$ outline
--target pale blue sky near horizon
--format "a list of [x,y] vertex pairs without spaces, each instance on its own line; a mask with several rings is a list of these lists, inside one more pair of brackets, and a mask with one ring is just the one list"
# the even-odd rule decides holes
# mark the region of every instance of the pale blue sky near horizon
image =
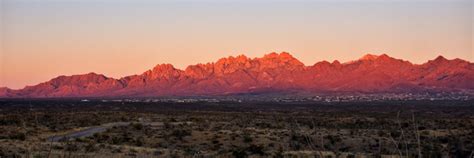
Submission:
[[213,62],[220,58],[234,55],[244,54],[250,57],[259,57],[271,52],[288,51],[308,66],[323,60],[338,60],[342,62],[356,59],[367,53],[380,54],[385,53],[391,56],[411,61],[415,63],[422,63],[441,55],[449,59],[458,58],[474,61],[473,40],[473,0],[252,0],[77,0],[0,0],[0,47],[0,87],[21,88],[27,85],[34,85],[60,75],[84,74],[90,72],[94,72],[117,78],[134,74],[139,74],[161,63],[171,63],[176,67],[182,69],[191,64]]

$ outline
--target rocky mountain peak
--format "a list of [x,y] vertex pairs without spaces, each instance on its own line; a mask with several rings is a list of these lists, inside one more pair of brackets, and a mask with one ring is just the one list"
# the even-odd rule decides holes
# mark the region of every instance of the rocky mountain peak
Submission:
[[376,60],[379,56],[378,55],[370,54],[370,53],[365,55],[362,57],[358,59],[361,61],[372,61]]
[[171,64],[157,64],[153,69],[146,72],[142,75],[148,76],[148,78],[153,79],[162,78],[177,77],[181,74],[181,70],[174,68],[175,67]]

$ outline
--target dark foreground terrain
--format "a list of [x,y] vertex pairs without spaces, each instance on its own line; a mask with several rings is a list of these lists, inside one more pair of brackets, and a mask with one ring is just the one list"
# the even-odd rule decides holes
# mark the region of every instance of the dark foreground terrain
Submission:
[[250,101],[244,102],[197,102],[189,103],[105,102],[101,101],[47,100],[11,100],[0,102],[0,157],[214,157],[421,157],[472,157],[474,148],[474,101],[381,101],[336,103],[314,102],[291,102],[287,103]]

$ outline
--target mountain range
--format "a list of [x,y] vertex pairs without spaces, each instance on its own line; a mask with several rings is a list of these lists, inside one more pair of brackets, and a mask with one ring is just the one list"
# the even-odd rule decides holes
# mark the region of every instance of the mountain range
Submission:
[[310,66],[305,65],[287,52],[267,54],[260,58],[250,58],[243,55],[226,57],[211,63],[192,65],[183,70],[178,69],[169,64],[160,64],[142,74],[129,76],[117,79],[94,73],[68,76],[60,76],[34,86],[28,86],[22,89],[15,90],[4,87],[0,89],[0,98],[54,98],[77,97],[143,97],[166,96],[201,96],[251,94],[280,93],[331,93],[335,92],[354,93],[401,93],[424,92],[441,92],[474,91],[474,63],[459,59],[449,60],[441,56],[422,64],[414,64],[408,61],[393,58],[385,54],[379,55],[368,54],[357,60],[341,63],[337,60],[332,62],[322,61]]

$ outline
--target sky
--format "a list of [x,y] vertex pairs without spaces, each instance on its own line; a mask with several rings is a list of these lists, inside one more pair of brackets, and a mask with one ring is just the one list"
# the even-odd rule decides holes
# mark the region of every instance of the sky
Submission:
[[60,75],[83,74],[93,72],[116,78],[141,73],[161,63],[169,63],[182,70],[191,64],[213,62],[223,57],[245,54],[250,57],[260,57],[271,52],[289,52],[305,64],[310,65],[323,60],[331,61],[336,60],[343,62],[357,59],[367,53],[378,54],[385,53],[393,57],[408,60],[414,63],[420,64],[441,55],[449,59],[460,58],[465,60],[474,61],[473,4],[472,0],[0,0],[0,87],[19,88],[40,83]]

